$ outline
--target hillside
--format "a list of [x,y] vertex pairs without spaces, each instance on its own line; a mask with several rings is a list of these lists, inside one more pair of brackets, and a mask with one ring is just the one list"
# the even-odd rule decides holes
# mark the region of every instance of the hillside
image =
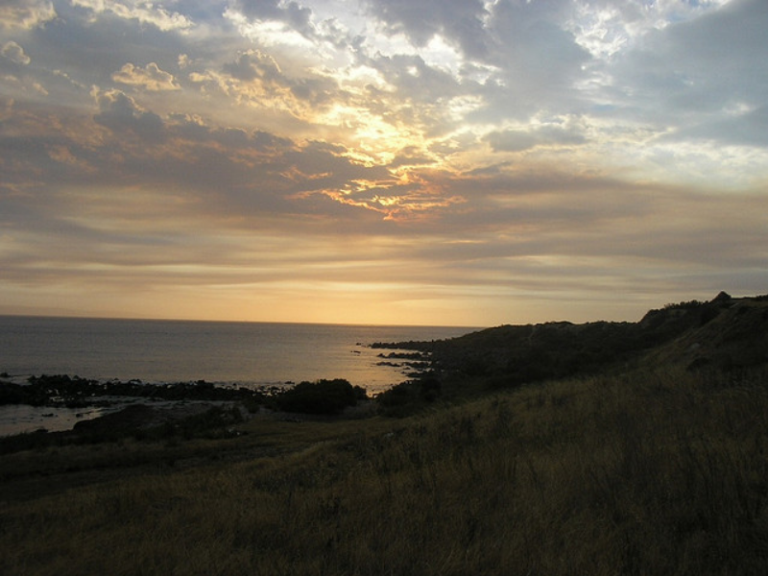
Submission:
[[566,322],[553,322],[531,325],[505,325],[476,332],[454,339],[429,342],[402,342],[391,345],[400,348],[418,350],[431,355],[435,375],[441,379],[484,378],[492,387],[509,386],[588,373],[637,361],[662,362],[689,369],[707,366],[728,370],[755,367],[768,362],[768,296],[733,298],[723,292],[708,302],[693,301],[673,304],[650,311],[638,322],[593,322],[581,324]]
[[[766,367],[768,298],[718,298],[706,303],[687,302],[652,311],[637,323],[542,324],[535,326],[505,326],[438,343],[411,343],[414,349],[433,352],[438,372],[420,381],[421,392],[431,392],[430,408],[401,418],[287,419],[264,417],[230,425],[227,436],[138,438],[50,447],[3,455],[0,487],[0,574],[230,575],[263,574],[343,576],[428,575],[749,576],[768,573],[768,371]],[[440,402],[438,398],[468,387],[474,393],[460,402]]]

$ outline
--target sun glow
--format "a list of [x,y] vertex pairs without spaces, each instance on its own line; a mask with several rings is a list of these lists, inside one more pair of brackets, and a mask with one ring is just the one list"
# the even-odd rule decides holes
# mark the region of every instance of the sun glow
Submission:
[[400,124],[388,121],[365,107],[338,103],[333,105],[329,111],[319,116],[318,122],[340,128],[344,131],[339,136],[345,140],[345,144],[349,147],[348,155],[364,162],[382,165],[390,163],[395,157],[398,151],[409,146],[420,145],[423,139],[418,131]]

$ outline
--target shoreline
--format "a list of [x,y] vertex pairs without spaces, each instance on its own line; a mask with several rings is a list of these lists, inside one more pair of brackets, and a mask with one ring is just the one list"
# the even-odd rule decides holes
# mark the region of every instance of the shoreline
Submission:
[[[243,406],[245,412],[254,413],[270,399],[296,386],[297,382],[287,381],[263,383],[247,382],[221,382],[202,380],[174,382],[84,378],[77,375],[13,375],[3,372],[0,376],[0,439],[26,434],[70,432],[80,423],[99,419],[137,405],[145,405],[172,412],[189,404],[212,403],[226,403]],[[386,366],[399,369],[405,379],[419,378],[432,367],[427,354],[391,344],[375,343],[369,348],[398,350],[377,355],[377,366]],[[371,386],[360,389],[374,397],[400,384],[403,380],[383,386]]]
[[[170,435],[176,433],[172,429],[196,418],[211,420],[200,424],[207,429],[243,422],[257,416],[271,415],[280,419],[296,421],[329,417],[364,418],[374,413],[374,398],[364,389],[341,379],[299,383],[287,382],[256,386],[246,386],[204,381],[165,383],[148,383],[140,380],[120,381],[103,381],[67,375],[46,375],[29,377],[26,384],[16,383],[5,373],[0,379],[0,442],[10,447],[16,439],[28,438],[32,445],[64,443],[82,441],[86,436],[89,442],[108,440],[116,436]],[[296,413],[281,410],[281,400],[291,391],[307,385],[311,388],[325,384],[333,385],[339,383],[355,396],[342,401],[337,413],[324,415],[321,411],[315,412],[312,407],[326,404],[321,396],[311,396],[303,400],[305,406]],[[0,452],[9,450],[2,446]]]

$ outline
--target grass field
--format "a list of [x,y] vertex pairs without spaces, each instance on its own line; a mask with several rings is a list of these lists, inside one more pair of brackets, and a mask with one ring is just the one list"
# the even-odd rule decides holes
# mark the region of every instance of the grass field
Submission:
[[153,443],[129,441],[88,446],[67,446],[4,455],[0,515],[0,575],[110,574],[242,575],[464,575],[471,574],[572,575],[748,575],[768,573],[768,376],[764,370],[729,374],[640,369],[609,375],[562,380],[524,387],[403,418],[289,422],[258,418],[239,426],[247,434],[227,439]]

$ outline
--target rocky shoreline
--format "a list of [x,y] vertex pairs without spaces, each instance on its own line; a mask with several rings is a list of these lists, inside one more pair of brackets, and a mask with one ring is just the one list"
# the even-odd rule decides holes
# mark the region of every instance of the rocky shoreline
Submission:
[[295,412],[321,417],[337,415],[368,399],[366,391],[341,379],[287,384],[284,388],[269,386],[259,388],[219,386],[203,380],[168,384],[147,384],[139,380],[106,382],[67,375],[43,375],[30,377],[27,384],[17,384],[0,378],[0,407],[17,406],[47,409],[42,417],[54,419],[59,412],[81,410],[70,428],[49,431],[43,422],[33,430],[25,429],[0,437],[0,454],[27,448],[74,443],[86,443],[117,440],[129,436],[138,439],[160,439],[172,437],[223,436],[236,433],[231,427],[260,413]]
[[140,380],[120,381],[102,381],[67,375],[42,375],[29,377],[28,384],[17,384],[7,381],[0,380],[0,404],[27,404],[33,406],[68,407],[73,408],[100,405],[108,405],[115,398],[139,398],[150,400],[238,401],[247,403],[260,402],[274,390],[239,387],[234,388],[217,386],[212,383],[201,380],[194,382],[182,382],[166,384],[153,384],[145,383]]

